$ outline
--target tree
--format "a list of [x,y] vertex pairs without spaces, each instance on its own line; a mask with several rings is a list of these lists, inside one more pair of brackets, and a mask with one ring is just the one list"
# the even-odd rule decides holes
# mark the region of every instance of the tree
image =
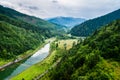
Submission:
[[64,49],[66,50],[67,46],[66,42],[64,45]]
[[58,47],[58,43],[56,43],[56,50]]
[[72,45],[73,48],[76,44],[75,40]]

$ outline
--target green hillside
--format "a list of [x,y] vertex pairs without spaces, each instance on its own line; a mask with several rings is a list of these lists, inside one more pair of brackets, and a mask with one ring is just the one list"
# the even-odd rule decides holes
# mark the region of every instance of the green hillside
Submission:
[[10,24],[14,25],[18,27],[23,28],[27,30],[30,30],[34,32],[37,32],[43,35],[45,39],[46,38],[54,36],[59,35],[62,35],[60,34],[65,32],[63,26],[58,25],[51,23],[48,22],[39,18],[32,16],[27,15],[14,10],[6,7],[4,7],[0,5],[0,21],[4,21],[9,23]]
[[34,50],[43,43],[45,39],[56,36],[56,35],[60,35],[64,34],[64,30],[61,29],[59,25],[56,25],[43,20],[35,17],[26,15],[18,12],[12,9],[1,6],[0,7],[0,65],[4,64],[4,59],[6,64],[6,60],[7,60],[11,59],[10,60],[14,59],[19,55],[24,53],[30,50]]
[[1,35],[0,40],[0,58],[7,59],[9,59],[15,57],[16,55],[20,55],[22,53],[26,52],[27,50],[34,49],[38,46],[43,42],[43,39],[41,35],[37,33],[34,33],[30,31],[26,30],[22,28],[17,27],[6,22],[0,21],[0,37]]
[[88,20],[79,25],[78,25],[71,29],[71,34],[77,36],[87,36],[91,35],[94,31],[105,25],[110,23],[111,22],[115,20],[120,19],[120,9],[117,10],[103,16],[96,18]]
[[[27,30],[29,30],[33,32],[37,32],[41,34],[45,37],[51,37],[53,35],[52,30],[42,28],[28,23],[21,20],[11,18],[7,16],[0,14],[0,21],[4,21],[15,26],[20,27],[18,28],[23,28]],[[53,30],[53,32],[54,32],[54,31]]]
[[12,18],[21,20],[30,24],[40,27],[41,28],[48,29],[52,30],[50,29],[56,29],[60,27],[62,27],[48,22],[36,17],[27,15],[16,11],[12,9],[5,7],[4,7],[0,5],[0,14],[3,14]]
[[67,54],[62,58],[62,60],[55,68],[50,70],[48,74],[47,74],[39,80],[120,80],[120,44],[120,20],[117,20],[103,27],[99,30],[97,31],[91,36],[87,38],[81,43],[79,43],[74,47],[70,50],[63,54]]

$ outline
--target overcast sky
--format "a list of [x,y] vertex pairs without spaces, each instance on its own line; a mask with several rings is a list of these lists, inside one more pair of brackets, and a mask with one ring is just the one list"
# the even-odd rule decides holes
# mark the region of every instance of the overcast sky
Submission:
[[94,18],[100,16],[101,16],[108,13],[118,9],[120,8],[120,0],[0,0],[0,4],[14,9],[21,12],[31,15],[32,15],[42,18],[47,18],[59,16],[64,16],[71,17],[84,18],[89,19]]

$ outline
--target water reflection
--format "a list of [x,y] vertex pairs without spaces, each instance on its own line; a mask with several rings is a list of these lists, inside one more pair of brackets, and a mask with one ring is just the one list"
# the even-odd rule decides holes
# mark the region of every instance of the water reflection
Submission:
[[[15,66],[18,68],[13,68],[11,72],[13,73],[9,74],[9,77],[8,75],[6,79],[5,77],[5,80],[9,80],[10,78],[17,75],[28,68],[34,64],[35,64],[41,61],[48,56],[50,47],[50,44],[49,43],[47,44],[33,55],[29,58],[23,63],[18,66]],[[5,70],[4,74],[1,75],[3,75],[7,74],[7,71]]]

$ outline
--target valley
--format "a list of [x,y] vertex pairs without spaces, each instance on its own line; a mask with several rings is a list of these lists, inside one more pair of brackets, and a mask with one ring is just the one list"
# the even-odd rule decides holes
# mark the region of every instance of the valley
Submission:
[[[79,18],[59,16],[48,18],[41,19],[41,18],[35,16],[31,16],[17,11],[11,8],[10,8],[0,5],[0,80],[120,80],[120,25],[120,9],[118,9],[114,11],[92,19]],[[54,0],[54,4],[57,4],[57,0],[56,3]],[[38,8],[32,7],[33,9],[37,9]]]
[[[6,80],[10,80],[8,79],[18,74],[28,68],[32,65],[44,59],[48,54],[48,52],[44,52],[48,50],[44,49],[41,49],[41,48],[45,46],[46,45],[46,46],[50,44],[47,44],[48,42],[49,41],[54,39],[49,39],[45,41],[45,43],[44,43],[38,47],[34,50],[30,50],[26,52],[25,53],[18,56],[17,57],[15,60],[9,60],[9,62],[7,62],[5,61],[4,63],[1,59],[1,61],[6,65],[2,66],[4,67],[1,66],[0,73],[1,77],[0,78],[1,80],[5,79]],[[5,62],[8,63],[9,65],[6,64],[5,63]],[[40,52],[40,49],[42,50]],[[11,63],[10,65],[9,63]],[[49,51],[49,48],[48,49]],[[44,53],[46,54],[43,54]]]
[[[64,54],[65,48],[64,44],[66,44],[66,48],[68,51],[71,47],[72,48],[73,45],[76,45],[72,43],[76,42],[77,44],[77,39],[73,39],[61,40],[55,40],[55,38],[50,38],[52,39],[47,39],[46,42],[47,43],[52,41],[51,46],[51,48],[48,48],[52,50],[48,51],[50,52],[50,54],[46,54],[46,52],[43,52],[47,50],[47,49],[42,49],[44,50],[40,49],[43,51],[39,51],[39,52],[37,50],[39,49],[35,50],[34,53],[35,52],[33,55],[27,58],[26,58],[19,62],[15,63],[14,64],[7,67],[0,72],[1,76],[2,75],[4,76],[0,78],[1,79],[9,80],[10,79],[15,80],[28,79],[26,80],[35,79],[41,75],[38,74],[41,74],[47,71],[48,73],[49,69],[50,69],[54,68],[61,60],[61,59]],[[5,73],[7,72],[9,72],[7,76],[7,73],[5,77]],[[63,51],[62,55],[61,52],[61,51]],[[39,54],[40,54],[40,56],[36,55]],[[27,77],[27,76],[31,76],[32,77]],[[49,45],[51,44],[48,44],[45,46]],[[58,43],[58,47],[56,46]],[[44,54],[39,53],[42,52]],[[46,55],[46,59],[44,56]],[[37,51],[36,53],[35,51]],[[36,59],[33,59],[34,58]],[[36,63],[38,64],[35,64]],[[24,75],[25,74],[27,75]],[[36,76],[37,75],[39,76]]]

